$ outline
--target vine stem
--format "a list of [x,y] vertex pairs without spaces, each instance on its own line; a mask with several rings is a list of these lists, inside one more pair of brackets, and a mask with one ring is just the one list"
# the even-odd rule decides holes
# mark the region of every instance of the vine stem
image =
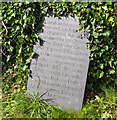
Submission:
[[3,21],[2,20],[2,25],[3,25],[6,31],[6,36],[8,32],[6,25],[5,27],[5,25]]
[[7,57],[7,56],[1,49],[1,53],[3,53],[3,55]]

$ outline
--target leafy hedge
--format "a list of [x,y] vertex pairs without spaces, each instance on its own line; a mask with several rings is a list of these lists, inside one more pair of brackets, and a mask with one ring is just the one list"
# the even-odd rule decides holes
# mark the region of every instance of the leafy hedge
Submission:
[[14,82],[15,80],[17,84],[26,83],[25,81],[30,74],[30,63],[32,58],[34,54],[33,47],[35,42],[39,42],[40,38],[39,37],[38,32],[42,27],[42,23],[41,19],[43,15],[46,15],[50,11],[54,11],[55,17],[59,17],[62,15],[70,15],[74,16],[75,13],[77,16],[78,14],[81,26],[81,29],[89,30],[90,34],[88,47],[89,47],[91,51],[90,58],[90,63],[88,77],[90,83],[106,83],[104,84],[113,83],[117,83],[116,73],[116,67],[117,63],[116,58],[117,48],[116,44],[117,44],[117,9],[116,11],[117,6],[115,2],[102,2],[104,3],[98,2],[57,2],[37,2],[39,3],[33,2],[14,2],[4,3],[3,1],[2,6],[2,52],[3,58],[2,62],[3,70],[3,81]]

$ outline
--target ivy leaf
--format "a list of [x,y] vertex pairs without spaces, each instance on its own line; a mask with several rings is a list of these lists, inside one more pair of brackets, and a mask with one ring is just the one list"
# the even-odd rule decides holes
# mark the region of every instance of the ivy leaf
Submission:
[[104,67],[104,65],[102,64],[100,64],[100,68],[103,69]]
[[117,3],[114,4],[114,9],[117,9]]
[[114,18],[112,17],[110,17],[108,21],[111,22],[109,21],[114,22]]
[[99,78],[102,78],[104,74],[104,73],[105,72],[101,71]]
[[10,59],[11,55],[8,55],[7,58],[7,63]]
[[18,23],[19,21],[20,20],[16,20],[15,23]]
[[27,67],[27,66],[26,64],[23,68],[23,71],[25,71]]
[[83,27],[82,26],[79,30],[79,32],[83,31]]
[[17,36],[18,41],[22,43],[23,42],[23,38],[21,36]]
[[21,29],[20,28],[18,25],[16,28],[16,31]]
[[26,13],[23,17],[24,21],[26,18]]
[[115,70],[113,69],[111,70],[109,70],[109,74],[114,74],[115,72]]
[[20,56],[22,48],[22,46],[21,45],[17,45],[16,47],[16,51],[18,55],[19,56]]
[[111,31],[107,31],[101,34],[104,36],[109,36],[111,33]]
[[102,70],[97,70],[97,78],[99,78],[101,71]]
[[111,68],[112,66],[112,61],[109,61],[109,64]]
[[86,25],[88,26],[84,26],[84,28],[86,31],[90,29],[90,25]]
[[13,49],[13,48],[10,44],[10,50],[12,53]]
[[94,38],[98,38],[99,34],[100,33],[94,32],[93,33]]
[[11,17],[15,17],[15,13],[14,12],[11,16]]
[[104,72],[100,70],[97,70],[97,78],[102,78],[104,74]]
[[21,53],[22,47],[20,47],[19,52],[20,55]]
[[106,1],[106,5],[112,5],[112,1],[108,1],[107,3]]
[[97,96],[95,96],[96,100],[100,101],[101,100],[99,96],[95,95]]
[[108,10],[106,5],[104,6],[101,7],[105,10]]
[[108,18],[109,14],[108,12],[106,15],[106,20]]

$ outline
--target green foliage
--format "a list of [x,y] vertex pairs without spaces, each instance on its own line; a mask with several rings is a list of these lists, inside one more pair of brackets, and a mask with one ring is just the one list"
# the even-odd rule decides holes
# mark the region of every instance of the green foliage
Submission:
[[41,19],[43,15],[48,13],[49,11],[53,11],[56,17],[60,17],[62,15],[70,15],[74,16],[74,14],[78,15],[80,20],[81,28],[84,28],[86,30],[90,30],[89,32],[90,34],[89,39],[90,43],[88,45],[91,51],[90,58],[90,63],[88,77],[91,82],[103,82],[107,83],[112,82],[117,83],[116,72],[116,63],[117,65],[116,56],[117,50],[116,46],[117,42],[116,40],[117,36],[117,23],[116,4],[111,2],[102,3],[100,2],[64,2],[44,2],[46,3],[41,2],[39,3],[25,2],[19,3],[21,2],[11,2],[7,3],[2,3],[2,19],[3,23],[2,32],[2,40],[3,48],[2,46],[3,60],[2,64],[3,66],[3,71],[4,75],[3,79],[5,79],[9,77],[9,76],[13,76],[9,78],[11,82],[15,80],[18,83],[22,83],[30,74],[30,70],[29,68],[31,60],[34,54],[33,47],[35,42],[39,42],[39,38],[38,31],[42,28]]
[[83,108],[79,114],[80,118],[117,118],[117,92],[111,87],[107,89],[107,88],[103,86],[103,88],[102,88],[104,92],[104,94],[96,95],[94,100],[93,98],[90,102],[91,103],[88,103],[84,105],[83,104]]
[[36,96],[32,98],[32,96],[27,95],[23,92],[21,91],[20,93],[16,94],[17,93],[11,94],[9,94],[7,100],[3,99],[2,103],[3,107],[2,114],[3,114],[3,118],[45,118],[67,118],[117,118],[116,114],[117,112],[117,95],[115,91],[115,89],[111,88],[111,87],[107,89],[107,88],[103,86],[102,88],[104,91],[104,93],[95,96],[95,100],[93,97],[92,100],[91,99],[89,103],[84,104],[80,112],[78,113],[77,113],[73,111],[66,111],[59,107],[58,106],[50,105],[46,102],[39,99],[39,94],[35,95]]
[[12,94],[8,95],[7,101],[4,99],[2,103],[3,107],[3,112],[2,110],[3,116],[3,118],[75,118],[77,116],[75,112],[74,113],[70,111],[68,112],[67,112],[59,107],[58,106],[50,105],[45,101],[40,100],[39,98],[39,94],[35,95],[36,96],[32,98],[32,96],[28,95],[27,95],[23,92],[21,92],[17,94]]
[[42,14],[40,11],[40,7],[38,4],[34,3],[24,3],[12,2],[10,3],[2,3],[2,11],[3,21],[2,34],[3,42],[2,40],[3,48],[2,46],[3,60],[3,71],[4,79],[8,79],[7,78],[12,82],[17,81],[17,83],[19,83],[24,82],[24,81],[30,74],[29,66],[33,55],[34,55],[33,48],[33,46],[36,41],[39,41],[39,36],[37,35],[37,31],[41,26],[42,25],[38,24],[42,16]]
[[90,2],[92,3],[87,4],[87,6],[81,8],[79,12],[80,16],[80,19],[84,25],[84,29],[86,30],[90,30],[90,34],[89,39],[90,43],[88,45],[91,51],[90,56],[89,76],[90,81],[91,79],[95,81],[98,80],[97,82],[101,83],[105,82],[105,84],[107,84],[111,82],[117,83],[116,72],[116,66],[117,62],[116,59],[117,45],[116,47],[117,41],[116,42],[117,36],[117,13],[116,15],[117,10],[113,8],[114,4],[115,3],[110,2],[104,3],[96,3]]
[[[74,16],[75,14],[78,15],[81,27],[79,31],[84,29],[90,33],[88,47],[91,51],[90,56],[90,63],[88,75],[88,81],[90,86],[97,89],[96,85],[104,83],[109,86],[111,82],[112,83],[117,84],[116,69],[117,62],[116,60],[117,48],[116,43],[117,45],[117,9],[116,11],[117,5],[115,2],[49,2],[20,2],[2,2],[2,49],[3,85],[4,86],[3,91],[3,98],[7,97],[8,103],[4,106],[6,111],[8,110],[8,114],[6,113],[5,116],[12,117],[39,117],[40,114],[42,118],[47,118],[48,112],[44,106],[47,103],[41,103],[37,100],[33,99],[33,105],[23,94],[24,99],[16,95],[14,96],[15,92],[13,91],[15,90],[14,86],[19,86],[18,91],[25,88],[27,79],[30,75],[30,63],[32,58],[34,54],[33,47],[35,42],[39,42],[40,38],[39,37],[38,32],[42,27],[42,19],[43,15],[45,15],[50,11],[54,12],[55,17],[60,17],[63,15],[67,16],[69,15]],[[86,110],[92,113],[93,119],[95,116],[100,117],[103,115],[107,117],[107,110],[109,105],[107,102],[103,103],[100,101],[106,101],[104,98],[96,97],[96,100],[92,101],[93,106],[87,105]],[[75,115],[71,113],[67,113],[60,110],[58,110],[61,117],[61,115],[68,118],[69,116],[75,117]],[[106,106],[103,111],[98,111],[94,112],[95,107],[98,103],[101,107]],[[54,108],[47,106],[50,112],[49,114],[51,118],[54,113],[56,117],[57,116],[56,112],[52,112]],[[111,98],[109,98],[111,106],[116,106],[114,100],[111,104]],[[87,112],[83,112],[84,117],[90,116]],[[42,108],[42,112],[37,109],[38,107]],[[30,107],[29,113],[25,110]],[[16,114],[21,111],[25,114]],[[112,115],[108,116],[112,118]],[[25,103],[25,101],[29,101]],[[37,107],[33,106],[37,105]]]
[[[3,110],[4,116],[2,117],[7,118],[5,117],[10,118],[50,118],[51,116],[51,112],[55,109],[56,109],[53,105],[53,107],[44,101],[39,101],[38,96],[35,96],[35,98],[30,97],[32,96],[26,96],[25,94],[21,94],[21,93],[17,95],[9,96],[9,97],[7,102],[3,102],[4,109]],[[10,99],[11,97],[12,99],[12,100]]]

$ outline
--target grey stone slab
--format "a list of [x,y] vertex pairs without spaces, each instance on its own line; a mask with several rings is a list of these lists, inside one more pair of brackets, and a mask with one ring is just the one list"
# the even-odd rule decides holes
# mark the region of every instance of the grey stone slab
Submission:
[[90,52],[87,49],[86,43],[88,42],[87,36],[85,36],[84,31],[80,32],[74,32],[79,29],[80,29],[79,21],[77,16],[73,17],[61,17],[61,19],[55,18],[52,16],[46,16],[44,21],[43,32],[39,34],[40,38],[44,41],[44,43],[42,47],[38,42],[34,47],[34,51],[40,56],[36,59],[32,59],[31,65],[30,68],[32,72],[32,77],[33,78],[29,77],[27,87],[27,93],[31,93],[31,91],[35,93],[36,95],[38,88],[37,89],[39,82],[40,79],[39,91],[40,95],[41,95],[47,91],[48,91],[41,99],[49,100],[48,101],[48,102],[59,106],[67,110],[73,109],[77,111],[77,112],[81,109],[83,100],[85,87],[87,76],[89,61],[89,56]]

